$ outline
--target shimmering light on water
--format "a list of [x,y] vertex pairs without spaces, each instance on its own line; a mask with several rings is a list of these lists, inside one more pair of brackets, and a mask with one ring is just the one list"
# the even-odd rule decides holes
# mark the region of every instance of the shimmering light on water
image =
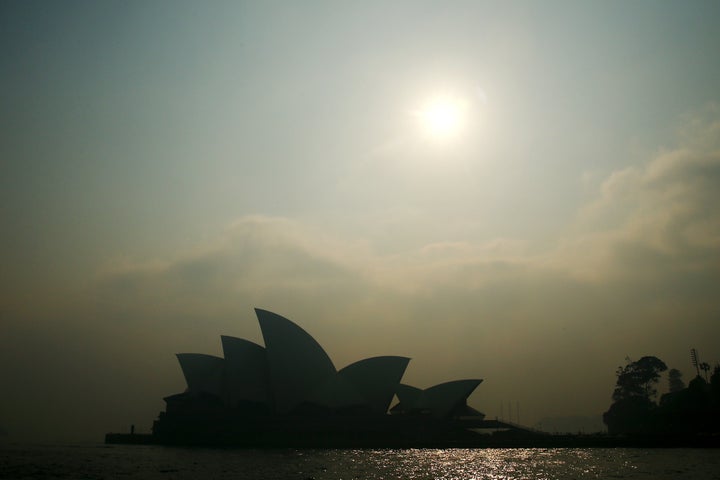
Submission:
[[441,449],[373,450],[305,450],[191,449],[143,446],[29,446],[0,445],[0,478],[19,478],[154,479],[177,480],[204,478],[319,480],[332,479],[355,480],[391,479],[434,480],[493,480],[608,479],[699,480],[720,479],[720,451],[709,449]]

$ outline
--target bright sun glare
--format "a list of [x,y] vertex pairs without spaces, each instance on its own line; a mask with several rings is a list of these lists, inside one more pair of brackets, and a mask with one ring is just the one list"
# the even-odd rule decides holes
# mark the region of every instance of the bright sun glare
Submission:
[[437,97],[428,101],[425,105],[419,112],[419,117],[425,130],[434,137],[444,138],[453,136],[459,133],[462,128],[465,112],[465,104],[460,100],[449,97]]

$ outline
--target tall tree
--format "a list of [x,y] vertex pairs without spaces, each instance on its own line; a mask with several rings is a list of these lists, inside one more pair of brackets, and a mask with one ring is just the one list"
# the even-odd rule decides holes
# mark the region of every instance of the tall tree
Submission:
[[616,372],[617,376],[616,385],[612,395],[613,401],[608,411],[604,413],[603,420],[611,434],[622,433],[644,433],[652,431],[656,428],[653,416],[656,406],[654,399],[657,393],[656,386],[662,372],[668,369],[665,363],[653,356],[646,356],[637,361],[633,362],[628,359],[628,365],[619,367]]
[[653,356],[646,356],[637,361],[628,363],[625,367],[618,367],[616,372],[617,376],[616,386],[613,395],[613,400],[618,401],[625,399],[637,397],[653,400],[657,393],[656,385],[661,375],[667,368],[666,364],[661,360]]

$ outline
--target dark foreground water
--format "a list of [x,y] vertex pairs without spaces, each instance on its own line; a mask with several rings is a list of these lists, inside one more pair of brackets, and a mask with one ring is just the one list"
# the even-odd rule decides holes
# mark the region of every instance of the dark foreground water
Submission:
[[206,478],[318,480],[327,479],[626,479],[720,479],[720,450],[714,449],[495,449],[381,450],[241,450],[191,449],[154,446],[101,445],[63,446],[36,446],[2,445],[0,449],[0,478],[67,479],[192,479]]

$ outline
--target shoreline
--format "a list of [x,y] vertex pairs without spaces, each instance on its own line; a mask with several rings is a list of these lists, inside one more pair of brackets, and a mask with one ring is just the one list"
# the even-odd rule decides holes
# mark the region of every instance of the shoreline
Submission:
[[720,435],[679,436],[675,435],[632,436],[584,435],[555,435],[551,434],[500,438],[492,435],[482,435],[475,438],[452,440],[389,439],[385,438],[353,438],[331,434],[300,438],[291,436],[274,436],[259,438],[238,437],[219,440],[181,438],[169,440],[162,440],[150,434],[107,433],[104,444],[140,445],[154,445],[184,447],[252,448],[348,449],[435,449],[458,448],[720,448]]

